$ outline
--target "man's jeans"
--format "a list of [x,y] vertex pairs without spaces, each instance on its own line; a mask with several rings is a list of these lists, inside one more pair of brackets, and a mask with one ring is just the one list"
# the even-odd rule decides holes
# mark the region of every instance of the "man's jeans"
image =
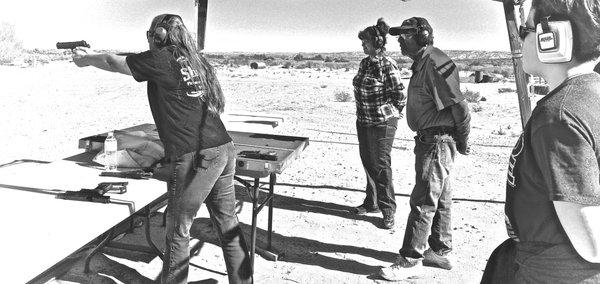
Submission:
[[[452,198],[450,180],[450,173],[456,153],[456,145],[454,140],[449,134],[424,134],[415,137],[415,160],[416,182],[410,197],[410,204],[411,210],[409,214],[403,244],[399,254],[406,258],[418,259],[422,258],[428,244],[433,251],[446,253],[452,250],[451,221],[451,208]],[[430,229],[432,234],[427,239]]]
[[380,208],[384,214],[393,215],[396,209],[395,195],[392,181],[391,158],[391,151],[397,127],[398,118],[391,118],[384,124],[373,126],[360,125],[357,121],[357,134],[359,142],[359,150],[361,159],[366,175],[367,184],[366,187],[366,197],[362,205],[368,209]]
[[252,283],[251,266],[248,250],[235,211],[235,190],[234,186],[235,160],[235,148],[232,142],[216,147],[185,154],[179,157],[172,164],[172,172],[168,185],[168,195],[169,193],[167,216],[166,247],[161,278],[161,283],[187,283],[190,254],[189,247],[189,231],[195,216],[201,204],[205,202],[220,239],[230,283]]

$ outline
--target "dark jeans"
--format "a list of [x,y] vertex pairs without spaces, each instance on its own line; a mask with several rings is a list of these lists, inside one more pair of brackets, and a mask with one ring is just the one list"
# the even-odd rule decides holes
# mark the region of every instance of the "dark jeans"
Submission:
[[556,244],[552,244],[537,242],[515,242],[511,239],[508,239],[495,249],[488,260],[481,282],[487,284],[502,283],[600,283],[600,264],[590,263],[581,258],[570,243]]
[[366,197],[362,205],[369,209],[379,208],[386,214],[394,214],[396,209],[395,195],[392,181],[391,158],[391,152],[397,126],[398,118],[391,118],[384,124],[373,126],[368,126],[360,125],[357,121],[357,134],[359,142],[359,150],[361,159],[366,175],[367,184],[366,187]]
[[[456,153],[456,145],[454,139],[448,134],[420,134],[415,137],[415,160],[416,182],[410,197],[410,204],[411,210],[409,214],[403,243],[400,253],[403,257],[416,259],[422,258],[428,242],[431,249],[437,252],[449,252],[452,248],[451,243],[452,239],[451,232],[451,208],[452,198],[450,180],[450,173]],[[431,229],[431,234],[427,237]]]
[[235,148],[232,142],[220,146],[182,155],[173,162],[171,168],[172,172],[168,185],[168,191],[169,197],[167,215],[166,247],[161,278],[161,283],[187,283],[190,256],[189,245],[189,231],[194,218],[202,203],[205,202],[210,214],[211,219],[218,232],[229,278],[229,283],[252,283],[250,256],[235,211],[235,193],[234,184],[235,162]]

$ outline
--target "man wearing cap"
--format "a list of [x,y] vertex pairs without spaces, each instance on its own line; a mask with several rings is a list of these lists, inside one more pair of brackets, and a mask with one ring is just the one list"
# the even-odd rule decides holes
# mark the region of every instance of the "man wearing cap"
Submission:
[[412,75],[409,83],[406,110],[407,122],[410,129],[417,132],[415,139],[415,160],[416,182],[410,197],[411,210],[408,217],[403,244],[398,258],[394,264],[389,267],[381,269],[380,276],[388,280],[400,280],[421,274],[422,262],[446,269],[452,269],[452,263],[448,255],[452,249],[451,222],[451,205],[452,201],[450,181],[450,174],[456,152],[466,155],[469,153],[468,139],[470,128],[470,118],[468,106],[460,90],[458,71],[453,61],[444,53],[433,45],[433,30],[426,19],[419,17],[413,17],[406,20],[398,27],[392,27],[389,31],[391,35],[398,35],[402,54],[408,56],[414,61],[411,67]]

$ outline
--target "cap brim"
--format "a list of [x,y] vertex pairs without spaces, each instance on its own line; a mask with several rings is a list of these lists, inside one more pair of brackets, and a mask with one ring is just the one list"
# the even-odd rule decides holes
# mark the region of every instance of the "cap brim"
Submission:
[[401,27],[391,27],[389,30],[389,34],[395,36],[400,35],[401,33]]
[[403,34],[407,34],[415,31],[417,29],[414,27],[400,26],[398,27],[394,27],[390,28],[389,33],[390,35],[397,36]]

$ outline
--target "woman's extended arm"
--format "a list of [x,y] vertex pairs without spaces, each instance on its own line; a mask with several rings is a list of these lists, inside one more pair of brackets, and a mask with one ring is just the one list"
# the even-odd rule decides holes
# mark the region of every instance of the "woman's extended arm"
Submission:
[[92,66],[96,67],[100,69],[112,72],[116,72],[127,75],[132,75],[132,74],[126,62],[126,58],[127,57],[113,54],[105,54],[92,52],[91,50],[86,48],[79,47],[73,50],[73,61],[78,67]]

